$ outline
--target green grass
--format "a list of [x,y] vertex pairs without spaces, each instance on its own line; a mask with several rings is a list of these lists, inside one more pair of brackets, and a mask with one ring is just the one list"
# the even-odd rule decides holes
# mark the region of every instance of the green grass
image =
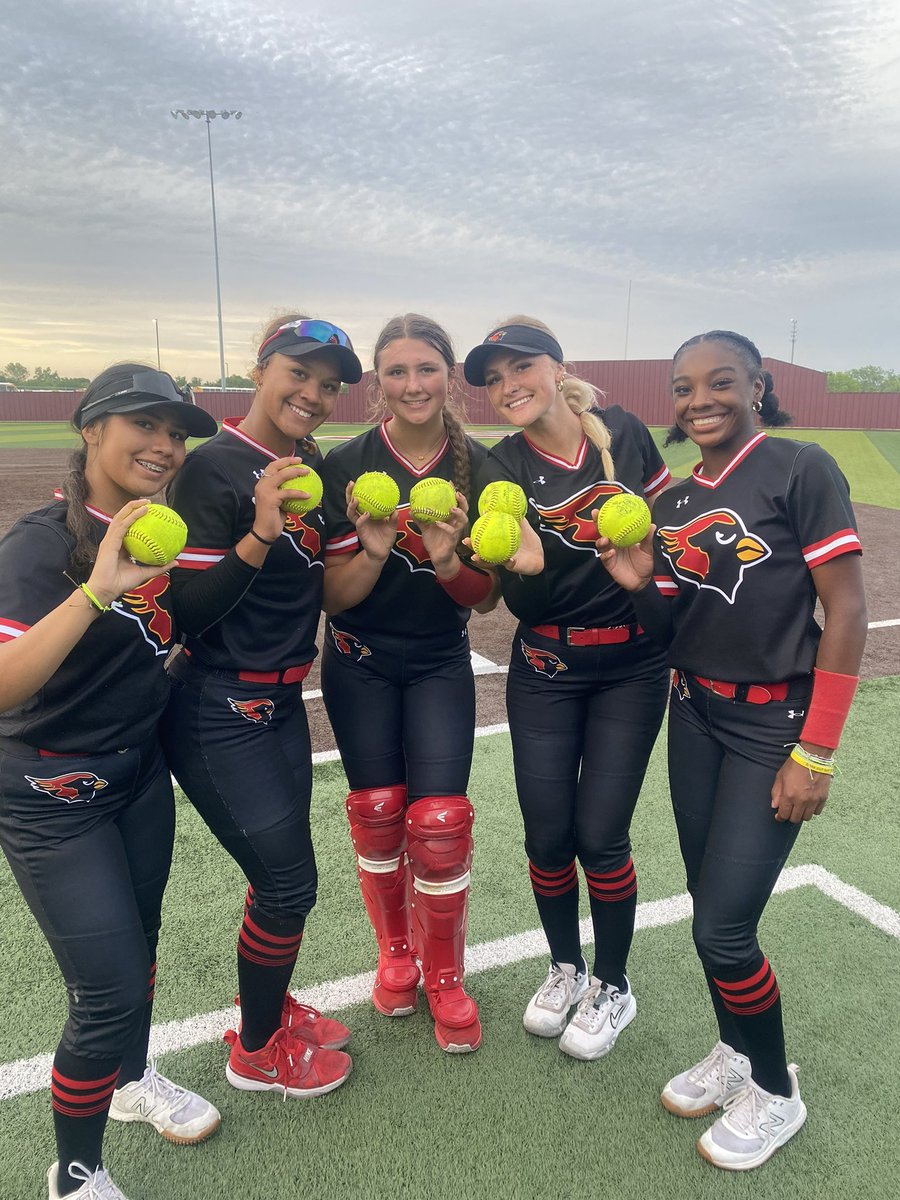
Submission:
[[[705,1122],[680,1121],[664,1112],[656,1097],[667,1076],[705,1054],[714,1036],[687,923],[637,931],[630,965],[640,1016],[609,1058],[593,1065],[574,1062],[521,1030],[521,1009],[546,967],[540,958],[500,967],[470,978],[485,1025],[485,1044],[476,1056],[448,1056],[438,1051],[425,1010],[406,1020],[384,1020],[367,1003],[344,1013],[353,1034],[354,1075],[345,1087],[323,1099],[292,1103],[234,1092],[223,1080],[225,1047],[215,1042],[167,1056],[162,1068],[208,1095],[223,1112],[223,1130],[207,1144],[190,1150],[171,1146],[144,1127],[111,1127],[106,1160],[131,1200],[204,1200],[222,1197],[415,1197],[508,1200],[576,1194],[589,1185],[625,1199],[843,1200],[849,1195],[879,1199],[894,1194],[900,1147],[889,1133],[900,1101],[900,1029],[895,1019],[899,943],[811,887],[774,897],[764,919],[763,942],[778,971],[785,1002],[789,1054],[802,1065],[801,1082],[811,1116],[806,1128],[762,1173],[726,1176],[703,1164],[692,1147]],[[900,909],[900,825],[890,814],[896,783],[895,717],[900,697],[900,676],[864,683],[848,724],[832,799],[824,815],[803,829],[791,862],[816,862],[893,909]],[[224,1007],[234,990],[234,946],[244,888],[240,874],[184,799],[179,800],[176,857],[165,906],[156,1015],[158,1022]],[[475,944],[535,928],[506,734],[477,739],[471,793],[478,813],[469,942]],[[343,805],[346,784],[339,764],[316,767],[313,819],[321,881],[319,903],[309,923],[295,985],[310,984],[371,969],[373,941],[359,900]],[[49,954],[5,866],[0,871],[5,937],[0,947],[0,1060],[51,1052],[64,1016],[64,996]],[[684,883],[666,789],[662,738],[655,750],[632,830],[643,902],[683,892]],[[29,1095],[0,1103],[0,1196],[38,1198],[53,1148],[47,1095]]]

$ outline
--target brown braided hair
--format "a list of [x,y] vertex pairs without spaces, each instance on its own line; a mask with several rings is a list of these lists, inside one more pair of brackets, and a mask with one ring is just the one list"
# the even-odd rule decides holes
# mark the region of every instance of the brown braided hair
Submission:
[[391,342],[405,338],[424,342],[437,352],[447,365],[450,376],[447,399],[441,412],[453,459],[453,480],[455,488],[467,497],[471,508],[472,471],[469,447],[464,428],[465,412],[464,400],[456,391],[456,359],[452,341],[446,331],[432,319],[416,312],[390,318],[381,331],[376,340],[373,356],[376,374],[369,386],[369,413],[372,419],[382,419],[386,408],[383,395],[378,385],[377,376],[379,356]]

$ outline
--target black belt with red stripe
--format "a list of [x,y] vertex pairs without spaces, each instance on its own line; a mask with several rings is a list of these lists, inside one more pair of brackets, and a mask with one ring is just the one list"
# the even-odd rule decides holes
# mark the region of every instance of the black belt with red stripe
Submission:
[[532,632],[544,637],[563,642],[571,646],[584,646],[625,643],[643,634],[643,629],[638,623],[611,627],[562,627],[555,625],[543,625],[532,627]]

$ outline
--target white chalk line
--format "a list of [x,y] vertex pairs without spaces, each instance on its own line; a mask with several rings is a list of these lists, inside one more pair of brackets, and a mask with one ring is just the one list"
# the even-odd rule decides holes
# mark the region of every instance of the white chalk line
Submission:
[[[803,887],[812,886],[889,936],[900,940],[900,914],[815,863],[784,869],[774,889],[779,895]],[[150,1053],[154,1058],[218,1040],[226,1028],[234,1027],[236,1014],[234,1006],[156,1025],[151,1032]],[[542,929],[535,929],[466,948],[466,971],[475,974],[525,960],[547,956],[547,943]],[[334,1013],[364,1002],[369,998],[375,972],[366,972],[309,987],[295,993],[300,1001],[323,1011]],[[0,1101],[40,1091],[47,1088],[53,1055],[40,1055],[0,1065]],[[691,917],[691,900],[687,892],[661,900],[642,902],[637,906],[636,929],[660,928]],[[579,927],[583,945],[592,944],[593,933],[590,918],[585,918]]]

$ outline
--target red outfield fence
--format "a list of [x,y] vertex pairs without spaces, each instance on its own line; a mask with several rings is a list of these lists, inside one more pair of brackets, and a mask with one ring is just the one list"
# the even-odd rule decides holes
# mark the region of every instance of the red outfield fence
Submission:
[[[782,407],[793,415],[795,425],[801,428],[874,429],[900,429],[900,393],[827,393],[825,373],[768,358],[763,363],[772,374]],[[669,382],[671,367],[670,360],[572,362],[569,366],[573,373],[595,384],[605,393],[607,405],[615,403],[637,414],[647,425],[668,426],[673,419]],[[81,392],[18,391],[0,394],[0,421],[34,421],[67,420],[76,406]],[[253,392],[204,390],[197,393],[198,402],[220,420],[225,416],[243,416],[249,407]],[[361,423],[367,420],[367,398],[371,373],[367,373],[360,384],[350,386],[338,400],[332,420],[348,423]],[[490,405],[483,389],[465,388],[468,423],[475,425],[502,425]]]

